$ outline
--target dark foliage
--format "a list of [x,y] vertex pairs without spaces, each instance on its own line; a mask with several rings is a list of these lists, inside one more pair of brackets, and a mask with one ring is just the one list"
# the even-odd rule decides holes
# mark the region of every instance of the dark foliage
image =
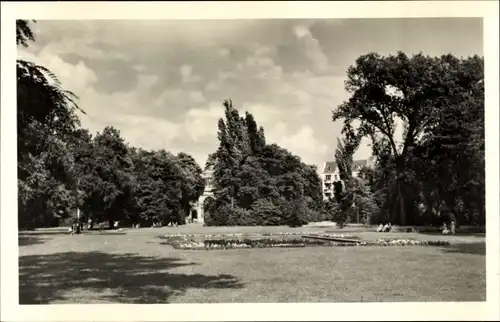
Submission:
[[219,119],[218,128],[219,147],[216,152],[211,155],[206,167],[214,167],[214,191],[215,199],[213,211],[206,221],[206,225],[283,225],[300,226],[308,221],[310,212],[322,210],[321,183],[315,167],[304,164],[298,157],[275,144],[268,145],[265,140],[264,129],[258,126],[252,114],[246,112],[245,117],[240,117],[238,110],[234,108],[231,101],[224,101],[224,119]]
[[[344,122],[343,132],[348,143],[354,146],[363,137],[371,138],[373,153],[377,160],[374,171],[363,171],[380,212],[375,217],[380,220],[401,224],[431,224],[454,220],[459,224],[485,224],[484,194],[484,59],[480,57],[457,58],[451,55],[431,57],[420,54],[410,57],[400,52],[385,57],[372,53],[361,56],[348,70],[346,88],[352,95],[350,99],[339,106],[333,113],[333,121],[340,120]],[[395,136],[398,120],[404,125],[404,133],[400,144]],[[354,127],[356,121],[360,126]]]

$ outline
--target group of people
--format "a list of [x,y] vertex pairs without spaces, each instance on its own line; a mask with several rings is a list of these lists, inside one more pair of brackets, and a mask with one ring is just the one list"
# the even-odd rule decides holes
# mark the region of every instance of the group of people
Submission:
[[79,223],[74,223],[69,227],[68,231],[71,235],[78,234],[80,234],[83,229],[83,224]]
[[[440,229],[441,233],[445,235],[453,235],[455,234],[456,224],[454,221],[451,221],[449,227],[445,221]],[[386,223],[385,225],[381,223],[377,228],[377,232],[390,232],[392,228],[392,227],[391,223]]]
[[442,234],[447,235],[454,235],[455,233],[455,225],[456,225],[454,221],[452,221],[451,220],[449,228],[446,223],[447,222],[444,222],[442,227],[441,228]]
[[[151,227],[153,228],[157,228],[165,226],[169,227],[176,227],[178,226],[178,222],[169,222],[165,225],[162,222],[158,221],[153,221]],[[137,223],[132,225],[133,228],[141,228],[141,224]]]
[[378,226],[377,231],[378,232],[390,232],[392,228],[392,227],[391,223],[386,223],[384,226],[382,223]]
[[[72,235],[77,234],[81,234],[81,233],[84,229],[84,223],[82,222],[75,222],[71,224],[71,225],[68,229],[68,233]],[[89,219],[87,227],[88,230],[91,230],[93,226],[92,220],[90,219]],[[104,223],[100,222],[98,226],[99,231],[102,231],[104,228]],[[115,227],[119,226],[118,225],[118,222],[115,222]]]

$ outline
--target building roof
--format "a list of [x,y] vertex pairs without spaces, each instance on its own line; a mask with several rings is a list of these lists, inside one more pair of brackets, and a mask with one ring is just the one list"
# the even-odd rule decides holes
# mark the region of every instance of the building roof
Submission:
[[364,160],[354,160],[353,163],[353,170],[356,170],[364,166],[367,166],[368,164],[368,160],[366,159]]
[[[324,166],[323,173],[334,173],[337,169],[337,163],[334,161],[327,161]],[[353,163],[352,170],[358,170],[364,166],[368,166],[369,162],[368,158],[363,160],[354,160]]]
[[325,173],[333,173],[337,169],[337,165],[335,161],[328,161],[324,163],[326,164],[325,165],[323,171]]

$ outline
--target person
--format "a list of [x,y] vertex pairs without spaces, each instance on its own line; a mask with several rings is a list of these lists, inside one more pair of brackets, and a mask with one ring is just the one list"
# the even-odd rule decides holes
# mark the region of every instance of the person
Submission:
[[388,232],[390,228],[389,229],[389,224],[385,224],[383,228],[383,232]]
[[451,232],[447,229],[449,228],[447,226],[445,222],[443,225],[442,233],[443,235],[447,235]]
[[99,231],[102,232],[104,227],[104,223],[102,222],[100,222],[99,225]]
[[456,225],[454,221],[451,221],[450,228],[450,234],[453,235],[455,234],[455,227],[456,229],[455,225]]
[[381,222],[377,229],[377,232],[382,232],[384,228],[384,226]]
[[71,226],[68,228],[68,234],[69,232],[72,236],[73,234],[73,225],[69,225]]
[[388,224],[388,228],[387,232],[390,232],[392,230],[392,226],[390,222]]

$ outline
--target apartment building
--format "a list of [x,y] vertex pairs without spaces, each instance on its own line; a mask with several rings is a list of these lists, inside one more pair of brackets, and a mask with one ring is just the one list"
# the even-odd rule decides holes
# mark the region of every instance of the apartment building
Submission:
[[[336,161],[325,161],[322,172],[321,171],[320,176],[322,183],[323,199],[326,200],[334,196],[334,182],[341,181],[338,167]],[[357,160],[353,161],[352,172],[352,177],[358,177],[360,169],[366,166],[370,166],[372,163],[370,159],[366,159],[364,160]]]

